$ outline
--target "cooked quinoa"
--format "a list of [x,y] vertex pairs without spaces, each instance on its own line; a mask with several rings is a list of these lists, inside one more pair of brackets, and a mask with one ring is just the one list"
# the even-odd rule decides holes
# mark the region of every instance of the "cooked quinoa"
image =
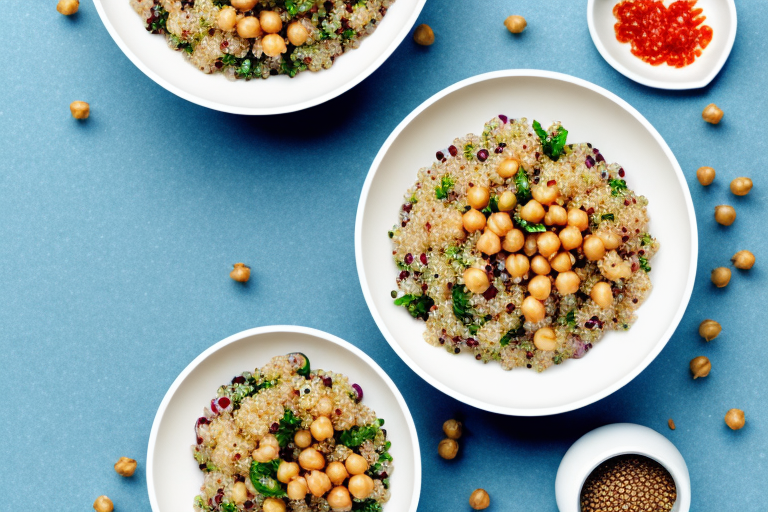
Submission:
[[[636,318],[635,313],[651,290],[649,262],[660,246],[648,232],[647,199],[627,188],[624,169],[617,163],[607,163],[598,149],[587,143],[565,144],[566,131],[558,122],[545,131],[534,120],[534,128],[524,118],[515,120],[499,115],[486,124],[481,135],[470,134],[455,140],[449,147],[437,152],[435,163],[418,171],[416,184],[406,192],[398,222],[388,234],[393,243],[393,257],[398,268],[397,289],[391,295],[415,317],[426,321],[425,341],[455,354],[468,352],[481,362],[498,361],[505,370],[526,366],[540,372],[567,359],[583,357],[607,330],[628,330]],[[485,229],[467,230],[471,199],[467,194],[475,186],[488,191],[486,205],[481,212],[488,220],[473,212]],[[524,255],[531,269],[516,278],[507,266],[511,254]],[[579,246],[567,251],[565,231],[571,224],[571,211],[584,222],[567,232],[579,238]],[[510,252],[498,247],[498,240],[505,244],[517,229],[526,246]],[[506,190],[514,194],[516,206],[499,217],[499,198]],[[528,286],[537,274],[533,269],[534,258],[545,277],[535,281],[540,296],[523,303],[531,294]],[[559,248],[542,260],[539,246],[547,232],[557,234],[545,236]],[[497,240],[491,254],[481,252],[476,246],[481,236]],[[537,222],[525,221],[527,203],[547,216]],[[472,279],[480,279],[482,292],[470,292],[464,278],[469,268]],[[514,160],[515,176],[502,178],[500,164]],[[566,262],[560,282],[554,258],[565,253],[557,262]],[[552,222],[557,211],[568,213],[568,222]],[[590,244],[589,259],[585,254],[581,239]],[[489,219],[507,221],[502,230]],[[541,313],[527,315],[531,305]],[[568,277],[573,287],[562,286]]]
[[[238,28],[219,23],[219,13],[224,9],[230,9],[231,0],[130,0],[131,5],[140,16],[146,29],[151,33],[164,35],[170,48],[181,52],[190,63],[205,73],[220,72],[230,79],[268,78],[272,75],[284,74],[292,77],[304,70],[317,71],[330,68],[336,59],[348,50],[358,48],[364,38],[374,32],[394,0],[253,0],[255,6],[247,11],[237,10],[237,21],[247,17],[259,17],[263,11],[270,11],[278,14],[283,26],[277,32],[286,45],[284,53],[273,56],[266,55],[262,42],[269,33],[261,33],[255,37],[240,37]],[[300,24],[299,30],[307,40],[298,46],[291,43],[288,32],[290,24]]]
[[[231,382],[219,388],[216,396],[195,424],[196,442],[192,447],[193,455],[204,475],[201,492],[194,500],[194,511],[199,512],[228,512],[247,511],[260,512],[267,509],[265,500],[279,500],[292,512],[329,512],[335,510],[331,493],[346,494],[355,510],[379,512],[390,497],[389,478],[394,468],[384,423],[370,408],[362,404],[363,390],[358,384],[350,384],[347,377],[339,373],[310,368],[308,359],[302,353],[273,357],[265,366],[234,377]],[[372,487],[368,495],[355,497],[353,478]],[[333,482],[333,487],[315,489],[310,480],[328,482],[327,474]],[[308,453],[321,460],[322,468],[304,464]],[[320,425],[329,421],[333,429],[327,436],[318,434]],[[332,465],[349,469],[340,479],[332,473]],[[364,466],[358,471],[351,470],[353,461]],[[284,478],[283,469],[289,474],[291,465],[295,469],[290,478]],[[303,487],[307,494],[296,496],[296,489]]]

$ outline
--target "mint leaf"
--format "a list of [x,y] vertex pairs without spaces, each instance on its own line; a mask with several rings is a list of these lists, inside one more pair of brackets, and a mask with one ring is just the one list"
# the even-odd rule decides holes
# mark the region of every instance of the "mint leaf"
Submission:
[[556,129],[558,130],[550,134],[546,132],[538,121],[534,120],[533,123],[533,129],[537,134],[541,142],[544,154],[554,161],[557,161],[561,155],[565,146],[568,133],[566,129],[561,126]]

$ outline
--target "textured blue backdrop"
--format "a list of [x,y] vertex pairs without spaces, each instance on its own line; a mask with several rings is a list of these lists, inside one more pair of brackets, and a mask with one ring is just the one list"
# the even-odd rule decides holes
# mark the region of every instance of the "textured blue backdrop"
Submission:
[[[381,68],[353,90],[324,105],[295,114],[265,118],[247,118],[213,112],[178,99],[149,80],[125,58],[106,32],[89,1],[73,19],[57,14],[53,1],[33,6],[23,0],[10,0],[14,21],[5,26],[0,112],[0,379],[5,419],[0,426],[3,510],[88,510],[96,495],[109,494],[119,511],[149,511],[144,469],[147,439],[156,409],[175,376],[201,351],[224,337],[250,327],[279,323],[306,325],[331,332],[363,348],[389,372],[412,407],[422,446],[424,474],[420,511],[466,510],[470,490],[484,486],[495,500],[491,510],[555,511],[554,478],[561,457],[575,439],[594,427],[622,420],[656,428],[680,447],[692,474],[694,510],[766,510],[768,473],[767,336],[758,320],[765,316],[766,282],[766,97],[768,12],[763,1],[739,0],[739,32],[731,58],[711,86],[699,91],[667,92],[641,87],[618,74],[601,59],[588,36],[585,1],[428,1],[419,21],[433,26],[437,43],[425,49],[407,39]],[[593,81],[627,100],[649,119],[671,146],[689,180],[699,223],[699,270],[690,306],[674,338],[653,364],[621,392],[577,412],[539,419],[510,418],[475,410],[433,390],[400,361],[377,330],[361,294],[354,262],[353,227],[361,185],[378,148],[402,118],[429,96],[463,78],[488,71],[515,67],[551,69]],[[448,463],[435,455],[442,419],[463,415],[469,431],[458,459]],[[708,273],[742,248],[753,250],[759,262],[750,273],[737,271],[727,289],[713,289]],[[709,316],[723,323],[723,334],[707,346],[696,334],[698,323]],[[740,218],[728,229],[713,223],[713,206],[725,202],[734,204]],[[242,260],[253,265],[253,281],[243,288],[227,278],[231,263]],[[714,368],[709,378],[691,381],[687,362],[697,355],[708,355]],[[513,38],[502,26],[503,19],[512,12],[524,15],[530,24],[522,37]],[[725,427],[722,416],[732,406],[746,410],[747,428],[735,433]],[[121,479],[111,468],[120,455],[140,460],[134,479]],[[750,175],[756,184],[750,195],[737,199],[727,190],[730,179]],[[710,101],[721,105],[726,115],[719,127],[703,123],[699,113]],[[89,100],[93,116],[83,124],[69,117],[70,101]],[[707,189],[697,184],[694,172],[701,164],[715,166],[719,178]],[[670,416],[678,423],[674,433],[665,426]]]

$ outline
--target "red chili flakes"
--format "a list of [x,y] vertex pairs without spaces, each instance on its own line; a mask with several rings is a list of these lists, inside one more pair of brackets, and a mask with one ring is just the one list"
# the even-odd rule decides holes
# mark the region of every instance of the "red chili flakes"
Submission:
[[679,0],[666,7],[660,0],[625,0],[614,6],[613,13],[617,20],[614,27],[617,40],[622,43],[631,43],[631,53],[644,61],[655,66],[665,63],[676,68],[681,68],[691,64],[699,57],[712,40],[713,34],[712,28],[706,25],[702,25],[706,18],[701,8],[694,8],[697,0]]

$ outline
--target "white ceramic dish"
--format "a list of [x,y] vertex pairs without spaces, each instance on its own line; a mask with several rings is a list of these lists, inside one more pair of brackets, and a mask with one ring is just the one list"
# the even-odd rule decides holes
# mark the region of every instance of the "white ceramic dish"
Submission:
[[[580,79],[546,71],[518,70],[491,73],[464,80],[436,94],[413,111],[389,136],[373,162],[362,191],[356,219],[355,242],[357,269],[365,298],[376,323],[394,350],[418,375],[443,392],[470,405],[498,413],[526,416],[555,414],[583,407],[617,390],[637,376],[662,350],[677,326],[688,303],[693,286],[697,259],[697,238],[696,221],[688,187],[675,156],[655,129],[632,107],[608,91]],[[559,119],[570,132],[569,141],[592,142],[608,160],[620,162],[626,170],[629,187],[649,198],[650,230],[662,245],[652,262],[654,291],[638,312],[639,320],[628,332],[609,332],[584,359],[569,360],[540,374],[523,369],[506,372],[497,363],[483,365],[468,355],[452,355],[423,341],[424,322],[412,319],[404,308],[394,306],[389,292],[395,288],[397,269],[391,257],[392,246],[386,232],[397,222],[397,215],[406,190],[415,182],[417,169],[432,164],[436,150],[447,147],[455,137],[470,133],[481,133],[484,123],[500,113],[516,118],[537,119],[545,125]]]
[[273,76],[266,80],[230,81],[220,74],[206,75],[187,62],[180,53],[169,49],[163,36],[150,34],[144,28],[142,20],[131,7],[128,0],[93,0],[106,29],[123,52],[143,73],[173,94],[199,105],[220,111],[248,115],[280,114],[305,109],[329,100],[347,91],[371,74],[391,55],[413,26],[426,0],[397,0],[388,11],[374,33],[363,40],[359,48],[348,52],[337,59],[331,69],[316,73],[304,72],[291,79],[286,76]]
[[652,429],[640,425],[624,423],[604,426],[587,433],[571,446],[564,456],[558,469],[555,484],[555,490],[557,505],[560,512],[580,512],[580,495],[582,487],[593,470],[602,463],[609,459],[620,455],[633,454],[643,455],[654,460],[663,466],[670,474],[675,482],[678,497],[671,512],[689,512],[691,502],[691,483],[686,463],[677,448],[666,438]]
[[[621,0],[588,0],[587,13],[589,31],[596,47],[605,60],[620,73],[637,82],[653,88],[680,90],[702,88],[709,84],[721,70],[729,55],[734,44],[737,28],[737,14],[734,0],[698,0],[696,6],[702,8],[706,19],[705,24],[713,28],[713,40],[692,65],[678,69],[667,65],[653,66],[632,55],[630,44],[620,43],[616,38],[614,28],[616,20],[613,14],[613,7]],[[664,0],[665,5],[669,5],[674,0]]]
[[391,453],[394,458],[395,470],[390,478],[393,498],[384,506],[384,511],[416,512],[421,486],[421,460],[414,422],[403,398],[392,381],[374,361],[359,349],[335,336],[309,328],[293,326],[271,326],[248,330],[229,337],[209,348],[188,365],[172,384],[159,407],[150,434],[147,457],[147,486],[153,512],[191,512],[194,498],[199,492],[203,479],[189,447],[194,444],[193,425],[219,386],[230,381],[233,376],[262,365],[275,355],[299,351],[307,354],[313,367],[341,372],[361,385],[365,393],[365,401],[386,423],[386,428],[392,443]]

